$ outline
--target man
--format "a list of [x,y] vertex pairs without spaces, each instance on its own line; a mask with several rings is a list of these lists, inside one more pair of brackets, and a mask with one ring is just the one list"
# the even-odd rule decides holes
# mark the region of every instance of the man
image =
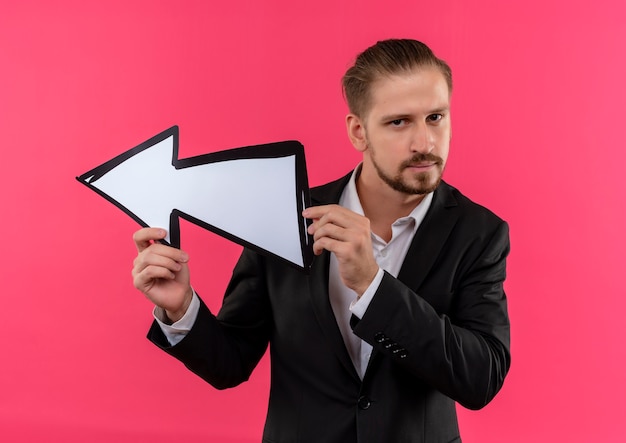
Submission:
[[451,138],[450,97],[452,82],[449,65],[435,57],[428,47],[415,40],[389,40],[380,42],[361,53],[342,81],[350,112],[345,121],[350,140],[364,159],[350,175],[311,191],[313,205],[303,212],[312,221],[309,231],[313,236],[315,259],[309,276],[249,250],[244,250],[226,292],[222,308],[216,318],[191,289],[186,253],[155,242],[166,235],[162,229],[148,228],[138,231],[134,238],[139,252],[133,271],[135,286],[155,303],[155,321],[148,338],[218,389],[232,387],[246,380],[270,343],[271,389],[263,442],[461,442],[454,401],[474,410],[487,404],[500,389],[510,364],[509,327],[503,283],[509,245],[507,224],[483,207],[476,205],[442,180]]

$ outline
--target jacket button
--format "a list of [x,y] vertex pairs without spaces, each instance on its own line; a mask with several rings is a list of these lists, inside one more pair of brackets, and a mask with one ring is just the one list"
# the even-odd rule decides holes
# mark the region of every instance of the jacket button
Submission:
[[363,410],[364,410],[368,409],[371,405],[371,401],[368,397],[364,396],[361,396],[358,400],[358,407]]
[[388,347],[385,348],[390,350],[393,354],[397,354],[402,348],[396,343],[392,343],[392,345]]
[[406,349],[399,347],[395,349],[393,349],[392,353],[401,359],[405,358],[408,356],[408,352]]
[[379,332],[374,335],[374,339],[379,343],[381,343],[387,340],[387,339],[384,333],[380,332]]

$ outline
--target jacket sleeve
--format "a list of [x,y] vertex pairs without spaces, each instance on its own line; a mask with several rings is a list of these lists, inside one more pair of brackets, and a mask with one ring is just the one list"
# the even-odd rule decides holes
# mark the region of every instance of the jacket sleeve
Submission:
[[218,389],[233,387],[247,380],[266,350],[269,340],[269,333],[271,326],[271,312],[267,296],[264,272],[257,267],[261,265],[257,255],[245,249],[235,269],[225,295],[223,305],[218,315],[214,316],[202,300],[197,318],[192,328],[182,341],[171,347],[155,320],[148,334],[148,339],[166,352],[184,363],[186,367]]
[[433,296],[448,300],[446,308],[437,310],[427,301],[396,278],[386,273],[364,316],[359,320],[353,317],[353,332],[374,347],[374,353],[383,358],[389,358],[419,379],[470,409],[479,409],[491,401],[501,387],[510,365],[510,331],[506,300],[503,284],[506,274],[506,257],[509,251],[508,225],[501,220],[491,236],[479,245],[472,245],[474,252],[465,254],[463,258],[455,258],[454,264],[446,263],[440,264],[452,283],[448,294],[444,289]]

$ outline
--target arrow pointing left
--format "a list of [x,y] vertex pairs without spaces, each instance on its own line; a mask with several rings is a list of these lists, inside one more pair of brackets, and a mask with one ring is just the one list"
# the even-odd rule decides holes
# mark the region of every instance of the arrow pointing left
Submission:
[[117,206],[143,226],[170,227],[165,243],[180,247],[179,219],[182,218],[249,248],[280,259],[307,272],[313,260],[310,236],[306,233],[307,221],[301,215],[302,210],[309,205],[309,190],[303,146],[295,140],[232,149],[178,160],[178,127],[174,126],[97,167],[79,176],[77,180]]

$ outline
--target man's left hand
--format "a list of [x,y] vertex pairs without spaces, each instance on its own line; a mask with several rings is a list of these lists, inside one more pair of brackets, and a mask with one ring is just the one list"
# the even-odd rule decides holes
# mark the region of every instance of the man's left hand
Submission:
[[379,268],[374,258],[372,248],[370,222],[368,218],[364,217],[338,205],[311,206],[303,211],[303,216],[313,220],[307,231],[314,237],[313,251],[315,255],[321,254],[323,250],[327,250],[335,254],[338,262],[340,275],[344,284],[356,292],[359,298],[370,285],[377,273]]

